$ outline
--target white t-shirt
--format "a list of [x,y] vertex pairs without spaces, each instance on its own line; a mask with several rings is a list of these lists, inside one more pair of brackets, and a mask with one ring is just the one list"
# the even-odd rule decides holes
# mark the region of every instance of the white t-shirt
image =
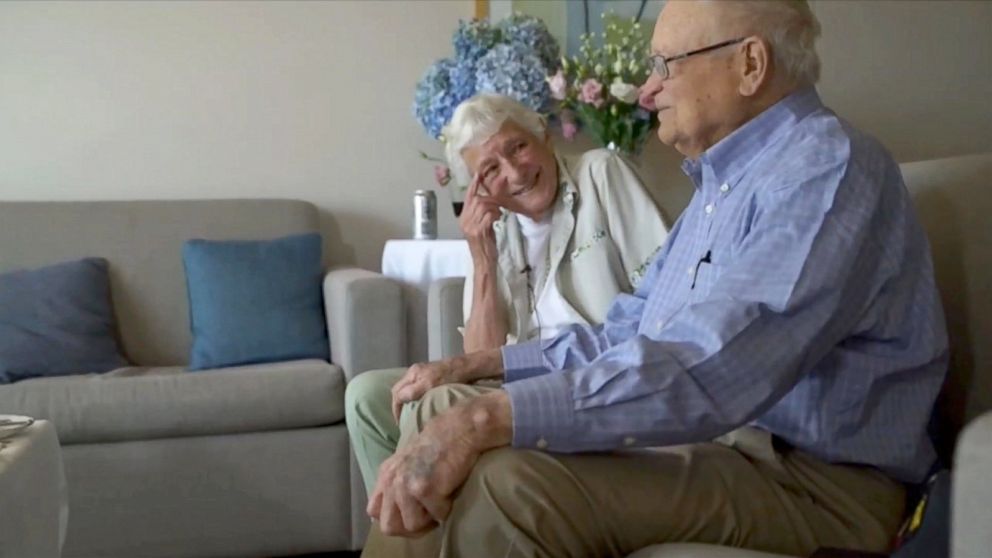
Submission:
[[[553,337],[564,327],[572,323],[585,323],[584,319],[563,297],[554,281],[546,281],[550,263],[550,241],[552,226],[552,215],[549,211],[541,221],[535,221],[522,215],[516,215],[523,236],[528,269],[527,273],[532,307],[529,322],[529,330],[523,338],[527,339],[540,338],[544,339]],[[535,296],[537,301],[533,303]]]

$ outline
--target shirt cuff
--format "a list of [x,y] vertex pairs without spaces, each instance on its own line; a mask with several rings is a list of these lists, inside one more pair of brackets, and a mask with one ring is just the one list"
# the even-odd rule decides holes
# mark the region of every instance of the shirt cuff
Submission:
[[574,451],[574,440],[571,429],[574,424],[574,403],[571,396],[571,388],[565,374],[547,374],[510,384],[504,384],[503,388],[508,394],[511,406],[513,433],[512,445],[515,447],[564,452]]
[[504,382],[509,383],[520,380],[546,374],[550,371],[543,365],[543,357],[539,340],[512,345],[506,345],[501,348],[504,372]]

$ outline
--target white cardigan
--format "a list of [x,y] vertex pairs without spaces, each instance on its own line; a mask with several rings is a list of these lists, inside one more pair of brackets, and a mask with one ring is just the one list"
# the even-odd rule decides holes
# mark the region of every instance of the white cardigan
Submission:
[[[606,149],[595,149],[572,159],[557,155],[559,171],[559,191],[553,208],[548,281],[553,281],[563,297],[585,323],[597,324],[603,322],[610,303],[619,293],[630,293],[640,280],[668,235],[668,227],[637,173],[617,154]],[[493,224],[498,254],[497,282],[500,299],[507,309],[507,344],[512,344],[531,333],[532,300],[524,270],[526,266],[524,238],[515,214],[504,210],[501,219]],[[466,323],[471,312],[474,278],[472,265],[468,265],[463,302],[463,316]]]

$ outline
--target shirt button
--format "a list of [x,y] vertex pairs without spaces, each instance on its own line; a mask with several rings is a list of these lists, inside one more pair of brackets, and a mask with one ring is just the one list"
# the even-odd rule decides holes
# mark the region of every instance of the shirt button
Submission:
[[664,327],[665,323],[665,321],[663,320],[659,320],[657,323],[657,329],[660,330]]
[[629,436],[623,440],[623,444],[626,446],[633,446],[636,441],[637,440],[633,437]]
[[548,442],[542,436],[536,443],[536,447],[539,449],[546,449],[548,446]]
[[689,266],[687,269],[687,274],[689,275],[693,275],[695,271],[695,266]]
[[724,193],[726,193],[730,188],[728,184],[725,183],[720,186],[720,191]]
[[709,204],[704,207],[704,210],[706,214],[710,214],[714,211],[714,207],[713,204]]

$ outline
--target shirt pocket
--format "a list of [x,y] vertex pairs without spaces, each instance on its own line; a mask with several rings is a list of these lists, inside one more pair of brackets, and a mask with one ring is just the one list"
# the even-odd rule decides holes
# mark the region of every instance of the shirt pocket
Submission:
[[703,300],[709,295],[716,281],[719,277],[720,273],[719,267],[707,261],[701,261],[697,265],[692,284],[689,293],[689,302],[697,302]]

